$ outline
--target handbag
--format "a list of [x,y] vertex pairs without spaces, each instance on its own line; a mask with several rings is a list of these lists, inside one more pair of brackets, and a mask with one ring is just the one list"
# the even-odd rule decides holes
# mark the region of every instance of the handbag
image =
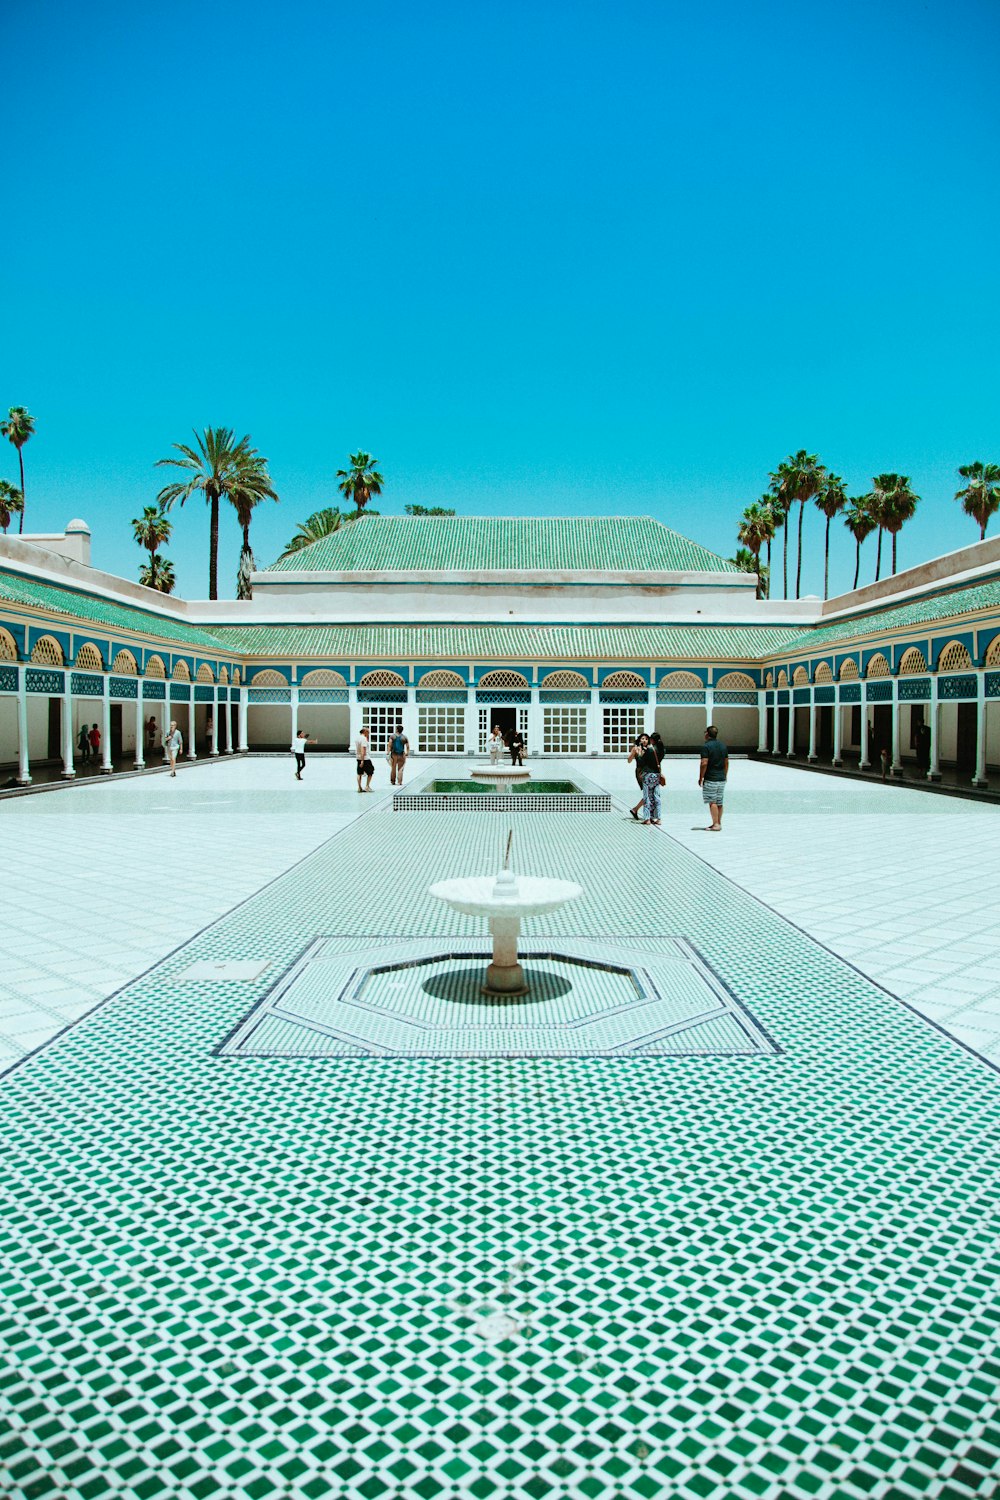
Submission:
[[666,784],[665,776],[661,773],[659,777],[659,785],[664,788]]

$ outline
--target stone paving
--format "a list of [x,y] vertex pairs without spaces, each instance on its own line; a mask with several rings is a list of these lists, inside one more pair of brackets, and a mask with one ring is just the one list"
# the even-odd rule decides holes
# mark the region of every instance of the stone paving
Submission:
[[[996,1147],[1000,1108],[996,1070],[773,908],[822,879],[810,921],[835,927],[848,900],[831,897],[838,849],[855,860],[859,825],[921,856],[926,910],[950,903],[963,853],[987,857],[989,808],[920,816],[923,839],[870,788],[843,788],[874,803],[804,807],[793,770],[735,767],[725,835],[703,835],[692,765],[670,765],[667,833],[639,828],[620,811],[571,815],[398,814],[351,791],[350,764],[312,762],[300,787],[279,760],[194,769],[169,787],[186,806],[159,813],[164,784],[144,783],[134,817],[113,799],[135,783],[25,800],[27,833],[52,818],[65,865],[68,818],[89,819],[95,845],[133,844],[159,830],[156,849],[186,873],[182,829],[199,827],[235,900],[187,913],[189,930],[161,956],[126,955],[138,977],[9,1073],[0,1088],[4,1157],[0,1274],[0,1491],[14,1500],[173,1497],[645,1497],[988,1500],[999,1468]],[[520,869],[579,880],[585,895],[534,924],[533,936],[556,951],[684,940],[775,1043],[774,1055],[411,1059],[222,1056],[220,1045],[317,938],[337,938],[384,960],[421,942],[472,943],[476,925],[427,897],[431,880],[493,870],[510,822]],[[33,939],[41,955],[74,879],[50,870],[49,926]],[[155,876],[124,905],[123,932],[159,889]],[[254,836],[282,847],[255,873],[246,846]],[[884,895],[863,933],[894,931]],[[739,865],[752,832],[774,863]],[[739,884],[740,868],[761,873],[764,901]],[[605,765],[599,774],[631,793],[624,767]]]

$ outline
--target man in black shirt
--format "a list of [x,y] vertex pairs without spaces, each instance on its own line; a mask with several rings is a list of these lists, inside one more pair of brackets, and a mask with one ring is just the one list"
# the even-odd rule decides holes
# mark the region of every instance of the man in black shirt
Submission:
[[712,822],[708,831],[721,831],[723,803],[729,763],[728,747],[718,739],[718,729],[713,724],[705,730],[705,742],[700,763],[699,784],[702,789],[704,802],[709,805]]

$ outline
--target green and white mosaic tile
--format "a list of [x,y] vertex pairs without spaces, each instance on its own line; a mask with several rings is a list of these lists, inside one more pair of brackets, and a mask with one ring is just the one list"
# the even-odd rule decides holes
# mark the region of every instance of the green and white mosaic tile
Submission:
[[[514,817],[518,868],[579,881],[584,897],[527,928],[530,944],[570,951],[574,932],[614,945],[662,931],[687,937],[781,1047],[781,1056],[414,1060],[219,1057],[213,1051],[316,935],[472,942],[476,926],[425,895],[433,879],[494,870],[501,834],[491,818],[374,811],[341,832],[16,1071],[0,1093],[5,1142],[1,1481],[10,1497],[96,1500],[102,1496],[574,1497],[763,1496],[770,1500],[994,1496],[999,1463],[996,1156],[1000,1103],[995,1072],[668,838],[612,815]],[[182,979],[194,962],[268,961],[251,982]]]

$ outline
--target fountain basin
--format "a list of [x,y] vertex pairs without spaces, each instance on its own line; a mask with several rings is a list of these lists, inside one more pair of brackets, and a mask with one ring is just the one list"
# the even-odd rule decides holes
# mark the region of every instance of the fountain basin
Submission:
[[467,877],[438,882],[429,888],[429,894],[464,914],[487,919],[493,940],[493,958],[486,972],[483,988],[485,994],[505,997],[526,995],[529,989],[517,952],[520,924],[523,919],[555,910],[582,894],[582,887],[572,882],[540,877],[516,877],[508,868],[493,877]]

